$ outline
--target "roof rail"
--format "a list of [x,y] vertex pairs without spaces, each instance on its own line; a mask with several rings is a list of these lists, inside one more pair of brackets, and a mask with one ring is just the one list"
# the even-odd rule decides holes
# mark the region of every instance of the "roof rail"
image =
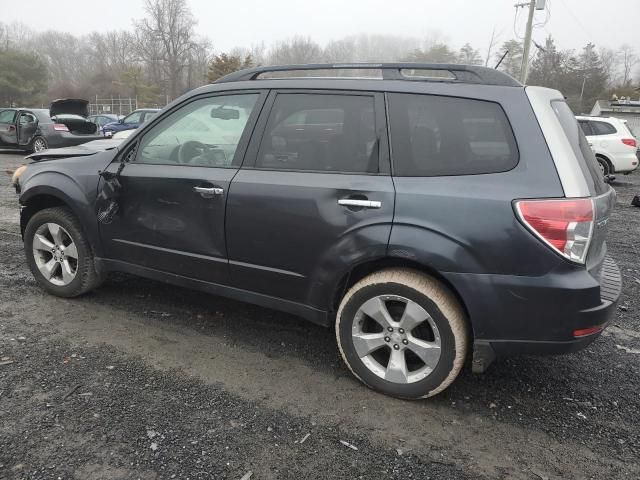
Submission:
[[[274,72],[284,72],[326,70],[381,70],[383,79],[388,80],[429,81],[439,81],[459,83],[466,83],[507,86],[523,86],[506,73],[486,67],[471,65],[445,64],[401,63],[341,63],[339,64],[310,64],[288,65],[265,66],[246,69],[234,72],[218,79],[213,83],[223,83],[240,81],[257,80],[262,74]],[[445,78],[403,74],[403,70],[420,70],[449,72],[453,78]]]

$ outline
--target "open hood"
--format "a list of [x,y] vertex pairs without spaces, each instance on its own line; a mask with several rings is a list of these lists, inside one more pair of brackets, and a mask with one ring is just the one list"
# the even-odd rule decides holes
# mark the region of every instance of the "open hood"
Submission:
[[50,106],[50,116],[52,117],[61,114],[72,114],[79,115],[86,118],[89,114],[88,107],[89,102],[87,100],[79,99],[59,99],[52,102]]

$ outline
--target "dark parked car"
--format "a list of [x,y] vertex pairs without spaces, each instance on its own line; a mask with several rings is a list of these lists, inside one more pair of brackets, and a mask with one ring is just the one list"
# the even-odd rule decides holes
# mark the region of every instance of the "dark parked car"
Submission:
[[87,120],[87,101],[78,99],[55,100],[48,109],[12,108],[0,109],[0,148],[13,148],[22,150],[39,152],[51,148],[65,147],[79,145],[102,137],[97,132],[97,125]]
[[135,129],[137,128],[143,123],[148,121],[156,115],[161,110],[157,109],[150,109],[139,109],[135,111],[123,118],[114,122],[108,123],[103,126],[102,129],[105,136],[110,136],[119,131]]
[[372,388],[404,399],[434,396],[452,383],[471,354],[473,371],[483,371],[496,355],[572,352],[586,346],[603,331],[616,307],[621,288],[620,270],[607,255],[606,230],[616,193],[604,182],[593,153],[560,91],[524,86],[501,72],[476,66],[383,64],[347,66],[351,69],[378,68],[383,78],[263,78],[273,72],[346,68],[332,65],[257,68],[235,73],[180,98],[112,151],[69,153],[68,157],[47,161],[48,152],[36,156],[41,162],[29,165],[19,179],[21,222],[27,261],[39,285],[56,296],[73,297],[97,287],[109,271],[121,271],[289,312],[325,326],[334,325],[340,353],[355,376]]

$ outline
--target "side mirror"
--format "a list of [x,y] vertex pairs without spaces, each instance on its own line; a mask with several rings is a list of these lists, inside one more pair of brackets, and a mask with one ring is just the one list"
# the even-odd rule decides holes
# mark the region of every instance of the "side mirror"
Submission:
[[223,106],[212,109],[210,114],[211,118],[226,120],[235,120],[240,118],[240,114],[239,110],[230,108],[226,108]]

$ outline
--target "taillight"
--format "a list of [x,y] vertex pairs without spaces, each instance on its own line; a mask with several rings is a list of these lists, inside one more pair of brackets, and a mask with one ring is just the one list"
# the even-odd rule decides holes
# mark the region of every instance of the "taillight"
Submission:
[[580,198],[580,199],[519,200],[515,204],[516,211],[521,221],[537,236],[549,246],[569,260],[584,264],[593,231],[594,207],[591,199]]
[[630,138],[623,138],[622,141],[624,144],[634,148],[637,147],[637,143],[636,139]]
[[53,127],[55,131],[59,131],[68,132],[69,130],[67,126],[63,124],[54,124]]

